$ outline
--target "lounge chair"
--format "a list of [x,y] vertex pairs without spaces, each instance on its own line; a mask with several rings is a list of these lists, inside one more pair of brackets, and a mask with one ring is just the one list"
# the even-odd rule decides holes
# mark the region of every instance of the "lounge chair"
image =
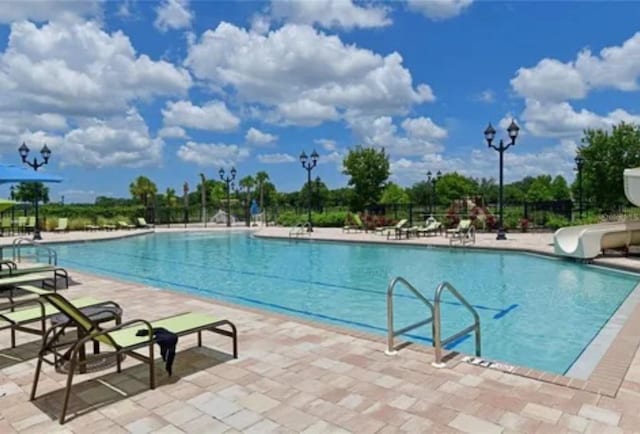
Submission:
[[459,242],[463,245],[470,243],[475,243],[476,239],[475,234],[475,228],[472,224],[471,220],[461,220],[456,228],[447,230],[447,235],[450,237],[449,242],[451,246],[454,242]]
[[427,220],[426,224],[424,227],[420,227],[418,230],[418,235],[422,235],[426,236],[437,235],[441,230],[441,223],[436,220]]
[[34,216],[29,216],[25,224],[24,229],[27,232],[33,232],[35,229],[36,224],[36,220]]
[[58,226],[55,228],[54,229],[55,232],[67,232],[68,230],[68,219],[66,218],[59,218],[58,221]]
[[132,225],[124,221],[119,221],[117,222],[118,228],[125,229],[133,229],[137,227],[134,225]]
[[17,220],[17,224],[18,232],[23,233],[25,232],[25,228],[28,222],[27,217],[23,216],[19,216]]
[[96,231],[101,229],[102,228],[98,225],[89,224],[85,224],[85,226],[84,226],[86,231]]
[[5,259],[0,261],[0,277],[15,276],[33,273],[39,273],[51,271],[58,274],[58,277],[63,277],[68,278],[68,274],[66,270],[55,265],[42,263],[29,263],[25,264],[21,263],[17,263],[12,260]]
[[309,223],[301,223],[297,225],[290,228],[289,233],[289,238],[294,237],[298,237],[304,235],[310,235],[311,232],[308,230],[309,226]]
[[6,217],[2,218],[1,226],[1,230],[2,234],[8,233],[12,232],[12,222],[10,218],[9,217]]
[[137,219],[137,227],[144,228],[153,228],[154,226],[155,225],[149,224],[148,224],[144,218],[140,217],[138,218]]
[[[90,318],[58,293],[48,292],[40,296],[69,318],[68,322],[48,329],[43,339],[42,347],[38,356],[30,400],[35,400],[38,381],[43,361],[54,366],[69,362],[65,394],[59,423],[63,424],[65,420],[74,373],[78,365],[87,363],[78,358],[87,342],[97,342],[112,347],[114,351],[103,356],[116,356],[117,372],[121,372],[121,355],[126,354],[149,365],[149,389],[155,389],[155,341],[153,329],[161,327],[180,336],[196,333],[198,346],[202,346],[202,331],[206,330],[231,338],[233,343],[233,357],[237,359],[237,331],[235,325],[228,320],[216,318],[207,314],[193,313],[185,313],[150,322],[142,319],[131,320],[117,326],[103,329]],[[77,328],[79,339],[69,343],[62,343],[58,340],[68,326]],[[138,336],[138,330],[146,330],[147,336]],[[49,354],[55,355],[53,361],[45,358]],[[144,350],[145,354],[140,354],[134,350]],[[229,329],[221,328],[226,325]]]
[[[46,320],[60,313],[56,307],[45,302],[40,298],[15,301],[11,300],[9,303],[3,304],[0,314],[0,330],[11,329],[11,348],[15,348],[16,344],[15,332],[18,331],[43,336],[46,332]],[[120,308],[117,304],[111,301],[102,301],[89,297],[83,297],[69,301],[77,308],[80,309],[88,307],[107,306]],[[44,290],[28,285],[18,287],[31,294],[35,294],[40,295]],[[27,324],[35,323],[40,322],[40,328],[34,328],[26,327]]]
[[103,229],[109,231],[115,230],[117,229],[116,225],[112,224],[104,224],[100,227]]
[[351,216],[352,220],[352,224],[346,224],[343,228],[343,232],[349,232],[350,230],[359,231],[364,231],[365,227],[359,215],[355,214]]
[[386,230],[387,239],[390,239],[391,235],[394,235],[396,239],[400,239],[400,238],[402,234],[402,228],[406,225],[407,221],[407,219],[401,219],[395,226],[390,229]]
[[60,279],[64,280],[66,289],[68,286],[68,275],[67,271],[61,268],[57,268],[47,271],[53,271],[53,275],[45,272],[40,272],[36,273],[26,272],[22,274],[14,275],[10,275],[0,278],[0,292],[4,289],[8,288],[10,292],[10,297],[13,292],[13,290],[16,286],[36,282],[40,282],[43,288],[50,288],[56,291],[58,280]]

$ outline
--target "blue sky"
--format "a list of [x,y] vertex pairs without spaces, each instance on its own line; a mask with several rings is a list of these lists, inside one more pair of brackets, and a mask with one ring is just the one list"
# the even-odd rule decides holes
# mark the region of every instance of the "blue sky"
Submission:
[[48,170],[63,175],[66,182],[51,187],[52,200],[93,201],[96,195],[128,196],[128,185],[138,174],[150,177],[162,192],[169,186],[179,191],[186,180],[194,189],[200,173],[216,178],[219,168],[237,167],[239,178],[265,169],[280,191],[298,190],[307,178],[297,159],[301,151],[317,150],[321,159],[312,176],[320,176],[331,188],[346,185],[340,164],[348,149],[358,144],[386,148],[392,159],[392,180],[406,186],[423,179],[427,170],[497,178],[497,153],[486,148],[482,133],[490,120],[501,134],[513,117],[522,129],[517,145],[506,153],[506,180],[543,173],[560,174],[572,180],[575,150],[584,128],[608,128],[621,121],[640,123],[637,80],[640,73],[640,3],[628,2],[500,2],[461,0],[411,0],[390,2],[338,0],[241,2],[171,0],[111,2],[106,1],[5,1],[0,12],[0,162],[19,163],[17,149],[24,140],[35,155],[46,141],[53,154]]

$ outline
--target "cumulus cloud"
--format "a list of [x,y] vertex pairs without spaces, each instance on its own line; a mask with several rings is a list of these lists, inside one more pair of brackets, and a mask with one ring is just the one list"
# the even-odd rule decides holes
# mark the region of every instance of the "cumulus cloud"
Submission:
[[334,140],[326,139],[318,139],[314,140],[314,143],[321,145],[324,150],[330,151],[334,151],[337,149],[337,145],[335,141]]
[[371,5],[355,5],[352,0],[314,0],[310,1],[290,0],[273,0],[271,6],[271,15],[277,19],[283,19],[288,22],[313,25],[317,24],[325,28],[341,28],[345,29],[382,27],[390,25],[392,21],[388,16],[389,8],[379,4]]
[[297,159],[289,154],[285,153],[273,153],[269,154],[259,154],[257,157],[260,162],[266,164],[278,164],[295,162]]
[[239,162],[247,158],[250,154],[248,149],[234,145],[200,143],[189,141],[180,147],[177,152],[177,156],[182,160],[189,163],[194,163],[200,166],[217,166],[221,167],[234,166]]
[[44,22],[52,20],[68,20],[77,17],[93,17],[101,14],[101,1],[97,0],[68,0],[64,1],[56,0],[3,0],[1,4],[0,13],[0,23],[4,23],[9,24],[13,22],[27,20],[38,22]]
[[164,32],[170,29],[181,29],[190,27],[193,18],[193,14],[189,7],[189,0],[163,0],[161,4],[156,9],[157,18],[154,22],[155,27]]
[[423,14],[424,16],[433,20],[445,20],[456,16],[460,14],[472,4],[473,0],[408,0],[407,2],[410,10]]
[[541,101],[560,101],[568,99],[575,99],[585,97],[588,91],[587,83],[581,74],[576,70],[572,64],[566,64],[553,59],[544,59],[532,68],[521,68],[516,72],[516,77],[511,80],[511,84],[514,90],[521,96]]
[[0,90],[5,96],[0,103],[0,108],[23,109],[35,112],[52,112],[69,115],[92,116],[125,112],[132,101],[160,96],[185,94],[191,84],[190,74],[185,70],[165,61],[154,61],[146,55],[137,55],[128,37],[119,31],[108,35],[96,22],[57,23],[53,22],[39,27],[28,21],[12,23],[7,49],[0,55]]
[[174,126],[172,127],[165,127],[161,128],[158,132],[158,137],[169,138],[188,138],[186,132],[183,128]]
[[487,89],[474,96],[473,100],[480,102],[488,103],[489,104],[495,102],[495,94],[491,89]]
[[336,36],[327,35],[306,25],[288,24],[265,35],[247,31],[223,21],[215,30],[208,30],[190,46],[185,63],[197,77],[217,90],[232,87],[241,101],[260,105],[273,111],[267,118],[274,122],[296,125],[316,125],[329,120],[335,120],[346,113],[389,115],[406,113],[413,105],[434,100],[433,92],[427,84],[413,85],[411,74],[402,64],[403,58],[396,52],[383,56],[368,50],[345,44]]
[[190,101],[178,101],[176,102],[167,102],[166,108],[162,110],[164,124],[168,126],[178,126],[203,130],[214,131],[229,131],[235,129],[240,124],[240,119],[230,112],[223,101],[210,101],[202,106],[193,105]]
[[252,144],[260,146],[266,146],[272,144],[276,139],[277,141],[278,136],[263,132],[255,128],[251,127],[247,132],[245,136],[246,142]]
[[382,116],[374,118],[355,118],[349,120],[349,124],[356,136],[363,145],[386,149],[393,157],[404,156],[421,156],[427,154],[440,152],[443,147],[437,142],[447,136],[446,130],[438,126],[428,118],[407,118],[401,124],[406,134],[400,134],[398,128],[394,123],[391,117]]

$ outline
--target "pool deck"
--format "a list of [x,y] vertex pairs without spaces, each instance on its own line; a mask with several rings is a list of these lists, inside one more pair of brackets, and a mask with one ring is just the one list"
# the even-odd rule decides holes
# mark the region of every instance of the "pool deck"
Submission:
[[[586,382],[516,367],[510,372],[471,365],[455,357],[445,369],[432,368],[433,350],[412,344],[393,357],[384,355],[385,344],[378,337],[138,284],[105,278],[70,270],[74,285],[60,293],[71,298],[86,296],[117,301],[125,308],[124,320],[136,318],[153,319],[186,311],[206,312],[235,321],[239,331],[239,360],[229,359],[229,339],[205,334],[203,348],[197,348],[195,336],[180,338],[173,377],[167,377],[160,359],[156,365],[158,385],[154,391],[147,388],[147,366],[127,358],[120,375],[114,369],[76,376],[70,407],[73,419],[61,426],[57,423],[65,377],[45,365],[39,384],[39,399],[29,403],[28,396],[33,378],[38,338],[18,332],[18,348],[9,350],[9,331],[0,335],[0,433],[102,432],[107,433],[234,433],[296,433],[385,433],[400,432],[473,433],[640,432],[640,353],[638,347],[640,324],[640,307],[636,307],[591,378]],[[496,241],[493,234],[478,234],[477,247],[508,248],[551,254],[551,234],[509,234],[508,241]],[[317,229],[311,237],[325,240],[387,242],[386,238],[371,234],[358,233],[342,234],[341,230]],[[124,234],[125,230],[99,233],[75,232],[43,235],[48,242],[108,238]],[[614,257],[596,262],[640,270],[638,258]],[[288,237],[288,228],[266,228],[255,232],[262,236]],[[444,236],[401,242],[449,246]]]

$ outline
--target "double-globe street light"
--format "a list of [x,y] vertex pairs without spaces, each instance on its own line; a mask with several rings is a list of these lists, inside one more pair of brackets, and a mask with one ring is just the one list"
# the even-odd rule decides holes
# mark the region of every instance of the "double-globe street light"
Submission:
[[431,199],[431,207],[430,205],[431,213],[431,217],[435,217],[436,212],[437,214],[436,206],[437,208],[436,193],[436,186],[437,182],[442,174],[439,170],[432,178],[432,172],[428,170],[427,174],[427,183],[431,185],[432,190]]
[[485,138],[489,147],[499,152],[499,226],[496,240],[506,240],[506,236],[503,223],[504,206],[503,195],[503,154],[508,148],[515,145],[519,130],[520,129],[513,120],[507,129],[510,141],[506,146],[501,138],[498,146],[494,145],[493,142],[496,132],[490,122],[484,133]]
[[230,171],[230,176],[225,176],[225,171],[222,167],[219,171],[219,175],[221,180],[226,183],[226,209],[227,207],[226,214],[227,212],[226,221],[227,227],[231,226],[230,200],[230,185],[236,177],[237,172],[234,166]]
[[[44,161],[39,162],[35,156],[32,161],[28,161],[27,158],[30,151],[26,144],[24,142],[18,149],[23,163],[25,163],[36,171],[41,167],[47,164],[52,153],[45,143],[40,152]],[[39,227],[38,203],[40,192],[41,194],[40,183],[36,184],[34,189],[35,195],[35,222],[33,236],[33,240],[42,240]]]
[[578,178],[579,200],[579,217],[582,218],[583,216],[583,192],[582,175],[582,171],[585,161],[581,155],[577,155],[574,160],[576,164],[576,169],[578,173]]
[[307,232],[313,232],[311,214],[311,198],[312,194],[311,177],[311,172],[313,168],[317,165],[317,161],[319,157],[318,153],[314,149],[309,158],[303,150],[299,158],[303,168],[307,171],[308,203],[308,221]]

